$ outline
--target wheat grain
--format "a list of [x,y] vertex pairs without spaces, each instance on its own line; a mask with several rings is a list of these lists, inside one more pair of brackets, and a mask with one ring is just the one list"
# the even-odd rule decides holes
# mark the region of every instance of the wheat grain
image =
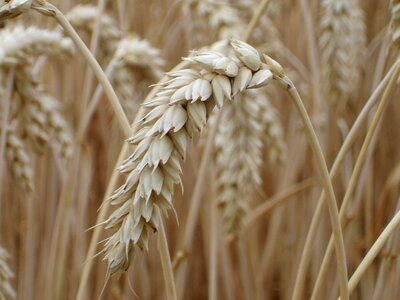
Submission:
[[46,93],[43,88],[34,78],[29,69],[25,68],[20,68],[16,74],[16,95],[15,97],[18,102],[17,112],[14,112],[14,119],[17,123],[22,136],[27,139],[37,152],[42,152],[43,148],[49,145],[53,144],[66,160],[72,152],[72,140],[71,131],[59,110],[59,106],[56,100]]
[[246,43],[238,41],[230,42],[235,53],[228,56],[216,51],[194,52],[188,59],[192,64],[193,68],[170,73],[171,79],[162,85],[162,89],[153,100],[145,105],[150,111],[141,121],[139,131],[128,141],[136,147],[131,156],[127,158],[119,168],[120,172],[129,174],[125,182],[114,194],[110,199],[112,204],[119,206],[105,222],[107,228],[115,227],[116,231],[107,241],[105,245],[105,257],[108,261],[110,274],[120,273],[128,267],[130,260],[130,255],[135,244],[142,249],[147,249],[148,240],[151,233],[157,230],[158,225],[154,213],[156,205],[164,214],[172,207],[173,186],[181,182],[180,176],[181,172],[180,160],[185,158],[188,141],[197,133],[202,131],[214,106],[221,107],[226,99],[232,100],[237,94],[247,89],[262,87],[268,84],[272,79],[273,75],[266,65],[262,63],[261,59],[257,51]]
[[13,272],[11,270],[8,265],[7,260],[9,259],[9,255],[6,251],[5,249],[0,246],[0,300],[7,300],[16,299],[16,294],[11,284],[11,280],[14,276]]
[[400,41],[400,1],[398,0],[391,0],[390,2],[391,18],[390,27],[392,38],[392,44],[398,46]]
[[25,145],[22,139],[19,138],[16,132],[16,125],[14,121],[7,130],[6,143],[6,149],[5,154],[8,166],[12,175],[18,184],[25,193],[29,194],[33,189],[33,171],[30,159]]
[[364,19],[363,12],[355,1],[333,0],[324,0],[322,3],[324,10],[323,16],[321,19],[321,26],[322,34],[320,40],[320,44],[327,92],[331,103],[334,104],[340,101],[344,101],[353,96],[358,89],[358,84],[360,80],[362,67],[364,60],[366,41]]

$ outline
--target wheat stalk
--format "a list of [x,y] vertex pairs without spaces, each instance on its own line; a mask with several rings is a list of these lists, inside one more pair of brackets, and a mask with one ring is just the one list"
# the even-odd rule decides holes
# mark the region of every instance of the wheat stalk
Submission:
[[[98,7],[88,4],[86,5],[77,5],[70,10],[66,15],[67,19],[75,29],[79,30],[83,30],[89,32],[93,32],[95,28],[97,18],[99,14]],[[117,46],[118,42],[122,36],[122,34],[113,18],[107,14],[103,13],[100,19],[100,28],[99,34],[101,50],[104,51],[104,56],[111,56],[115,50]]]
[[9,255],[5,249],[0,246],[0,300],[7,300],[16,299],[16,294],[11,284],[11,281],[14,276],[14,273],[13,273],[8,265],[7,260],[9,259]]
[[[373,137],[384,112],[396,85],[397,79],[400,74],[400,67],[398,64],[384,92],[382,97],[367,133],[367,134],[363,143],[352,174],[340,210],[340,221],[343,222],[348,204],[349,204],[362,170],[362,168],[367,156],[367,151],[370,146]],[[317,299],[321,288],[322,282],[327,273],[329,261],[333,250],[333,242],[331,238],[329,242],[317,279],[312,295],[312,299]]]
[[366,43],[366,36],[363,11],[354,0],[349,1],[345,0],[322,0],[323,14],[320,25],[322,32],[320,39],[321,57],[327,92],[331,104],[336,104],[340,101],[344,101],[353,96],[358,89],[358,84],[360,80],[362,67],[364,62]]
[[[379,99],[380,95],[388,83],[390,81],[399,65],[399,61],[391,67],[391,68],[369,98],[363,108],[360,112],[353,126],[349,132],[334,162],[330,172],[331,181],[338,175],[340,167],[344,161],[347,153],[350,151],[351,147],[355,142],[363,127],[363,123],[367,120],[370,112]],[[318,200],[318,204],[315,210],[306,239],[296,278],[292,299],[301,299],[301,295],[308,266],[312,256],[312,248],[319,225],[319,222],[322,216],[326,194],[323,191]]]

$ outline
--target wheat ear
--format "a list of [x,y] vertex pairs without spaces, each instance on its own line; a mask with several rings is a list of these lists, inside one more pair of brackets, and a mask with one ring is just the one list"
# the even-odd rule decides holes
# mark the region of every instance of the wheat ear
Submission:
[[261,93],[248,91],[237,97],[234,102],[226,105],[215,141],[218,195],[218,201],[223,209],[223,214],[225,222],[225,229],[228,234],[239,235],[246,212],[250,201],[255,192],[259,191],[262,182],[260,170],[263,161],[262,152],[263,140],[268,139],[270,148],[269,153],[272,161],[283,161],[283,152],[282,129],[274,109],[265,95]]
[[146,106],[151,109],[141,121],[139,132],[129,139],[135,149],[131,156],[120,166],[121,173],[129,173],[127,180],[114,194],[111,198],[111,203],[120,206],[105,222],[107,228],[115,227],[116,231],[107,241],[105,247],[105,257],[108,261],[111,274],[119,273],[128,267],[134,244],[146,250],[150,234],[157,230],[158,225],[154,213],[156,205],[164,214],[172,205],[173,186],[180,182],[180,160],[184,158],[189,139],[203,129],[214,106],[222,107],[225,100],[229,99],[246,89],[264,86],[272,79],[272,72],[262,63],[258,52],[249,45],[239,41],[232,41],[233,55],[226,56],[218,52],[207,51],[193,53],[188,59],[192,64],[193,68],[170,73],[171,79],[164,84],[162,90]]
[[72,154],[72,137],[71,130],[60,112],[58,101],[43,91],[43,88],[35,80],[31,71],[27,68],[19,68],[16,74],[16,94],[20,104],[18,108],[19,113],[16,113],[14,118],[18,123],[19,130],[23,131],[22,135],[26,137],[37,151],[41,152],[44,147],[53,144],[65,160]]
[[11,67],[21,65],[25,65],[30,62],[33,56],[44,55],[59,57],[63,57],[72,55],[74,50],[72,41],[68,38],[65,38],[60,32],[47,30],[31,26],[26,28],[19,25],[12,28],[6,28],[0,31],[0,39],[2,42],[0,45],[0,67]]
[[355,0],[323,0],[323,14],[320,25],[322,32],[320,39],[321,57],[327,92],[331,104],[336,104],[340,101],[345,101],[355,94],[358,89],[358,84],[360,80],[362,67],[364,62],[366,43],[366,36],[363,12]]

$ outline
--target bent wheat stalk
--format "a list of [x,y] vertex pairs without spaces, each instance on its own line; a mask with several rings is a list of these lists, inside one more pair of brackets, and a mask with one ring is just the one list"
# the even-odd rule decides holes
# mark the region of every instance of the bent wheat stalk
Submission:
[[[368,149],[371,143],[373,137],[387,105],[395,88],[398,77],[400,74],[400,66],[397,66],[386,88],[370,126],[356,162],[349,184],[344,197],[340,211],[340,219],[342,223],[345,216],[346,210],[356,186],[359,177],[368,152]],[[326,275],[328,268],[330,257],[332,253],[332,240],[330,240],[322,263],[312,295],[312,299],[317,299],[320,291],[323,280]]]
[[[359,132],[362,128],[363,123],[368,117],[369,112],[379,99],[378,97],[382,92],[388,82],[392,77],[396,68],[400,65],[397,61],[388,72],[384,78],[372,94],[358,116],[339,151],[338,155],[336,157],[330,172],[331,181],[337,175],[340,167],[347,153],[354,142]],[[292,299],[301,299],[301,295],[309,262],[311,258],[311,249],[318,227],[320,219],[322,216],[323,208],[326,196],[324,190],[318,199],[318,203],[314,213],[304,246],[296,278]]]
[[348,299],[347,272],[346,258],[342,230],[340,224],[336,199],[325,160],[317,137],[313,129],[311,121],[303,104],[297,90],[292,82],[285,75],[282,68],[278,65],[273,64],[270,61],[270,65],[273,65],[276,70],[274,78],[281,84],[283,88],[286,88],[301,116],[306,128],[306,133],[315,156],[316,156],[317,164],[321,177],[322,176],[324,191],[328,194],[327,202],[334,239],[335,248],[338,272],[339,280],[341,288],[341,294],[344,299]]
[[90,66],[95,74],[97,78],[102,85],[112,108],[113,108],[114,112],[119,124],[121,129],[125,136],[129,137],[131,134],[131,129],[129,123],[115,92],[107,77],[104,73],[99,64],[93,56],[91,52],[83,42],[79,36],[66,18],[58,8],[46,1],[41,5],[37,7],[31,7],[40,12],[55,18],[55,20],[59,23],[74,42],[77,47],[85,58],[87,62]]

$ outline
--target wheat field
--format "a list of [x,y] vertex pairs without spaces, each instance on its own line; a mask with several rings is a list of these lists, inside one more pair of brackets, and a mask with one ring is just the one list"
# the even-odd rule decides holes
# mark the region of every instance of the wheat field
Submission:
[[400,106],[397,102],[400,70],[400,0],[73,0],[0,0],[0,300],[23,299],[63,300],[70,299],[207,299],[214,300],[337,299],[394,300],[400,298],[400,140],[397,136],[400,123]]

